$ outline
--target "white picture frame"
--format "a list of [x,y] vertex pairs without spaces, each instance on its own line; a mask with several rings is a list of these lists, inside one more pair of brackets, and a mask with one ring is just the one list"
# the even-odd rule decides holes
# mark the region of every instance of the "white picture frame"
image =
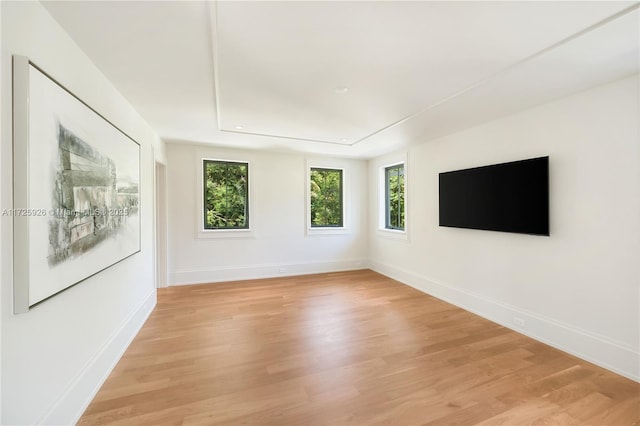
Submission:
[[14,313],[25,313],[37,305],[140,251],[140,145],[126,134],[24,56],[13,55],[13,209],[4,213],[13,215],[14,238]]

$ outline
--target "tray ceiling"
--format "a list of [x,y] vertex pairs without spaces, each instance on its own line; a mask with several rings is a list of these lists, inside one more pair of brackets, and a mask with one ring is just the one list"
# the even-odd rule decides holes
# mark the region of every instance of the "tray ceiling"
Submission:
[[581,90],[638,72],[639,64],[638,34],[640,22],[637,2],[334,2],[316,1],[294,2],[176,2],[44,2],[45,6],[84,51],[165,140],[204,143],[252,148],[287,149],[333,155],[369,157],[476,125]]

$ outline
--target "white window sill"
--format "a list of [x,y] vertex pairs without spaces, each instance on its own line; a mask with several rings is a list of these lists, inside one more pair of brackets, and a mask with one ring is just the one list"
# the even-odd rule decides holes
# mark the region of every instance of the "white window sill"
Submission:
[[197,239],[228,239],[251,238],[255,238],[254,230],[248,229],[205,229],[207,230],[200,229],[197,233]]
[[377,236],[381,238],[392,239],[397,240],[408,241],[408,233],[404,230],[398,230],[382,228],[378,228],[377,231]]
[[307,236],[328,235],[335,235],[348,234],[350,229],[343,227],[338,228],[336,227],[327,227],[325,228],[321,227],[316,228],[307,228]]

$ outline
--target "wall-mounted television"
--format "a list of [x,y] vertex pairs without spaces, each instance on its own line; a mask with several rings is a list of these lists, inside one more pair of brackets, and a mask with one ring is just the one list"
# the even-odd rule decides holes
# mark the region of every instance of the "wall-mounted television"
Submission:
[[549,156],[446,172],[439,173],[439,226],[540,235],[549,235]]

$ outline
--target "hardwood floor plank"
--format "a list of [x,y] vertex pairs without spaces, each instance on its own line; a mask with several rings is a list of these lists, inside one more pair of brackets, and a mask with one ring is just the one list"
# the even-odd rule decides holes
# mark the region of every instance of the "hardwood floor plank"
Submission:
[[349,272],[159,289],[157,306],[81,419],[80,425],[382,425],[517,425],[640,425],[640,385],[371,271]]

